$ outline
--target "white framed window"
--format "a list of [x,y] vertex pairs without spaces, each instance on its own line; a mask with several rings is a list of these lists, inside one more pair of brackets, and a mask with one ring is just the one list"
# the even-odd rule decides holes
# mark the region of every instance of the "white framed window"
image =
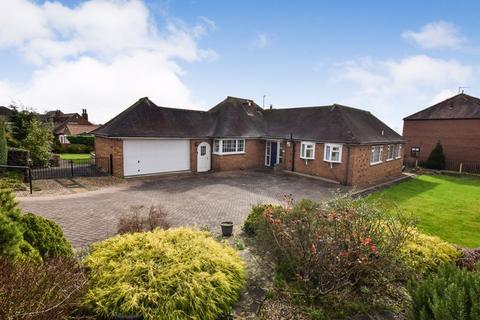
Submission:
[[341,163],[342,155],[342,145],[340,144],[329,144],[329,143],[324,145],[324,161],[329,162],[337,163]]
[[385,160],[389,161],[394,159],[395,147],[395,145],[391,144],[393,145],[388,145],[387,148],[387,159]]
[[309,160],[315,159],[315,143],[313,142],[306,142],[302,141],[301,143],[300,158],[304,159]]
[[215,139],[214,142],[214,154],[235,154],[244,153],[245,151],[245,140],[243,139]]
[[371,151],[371,159],[370,164],[377,164],[382,163],[383,155],[383,146],[379,145],[375,146],[372,146]]
[[395,158],[397,159],[401,158],[402,154],[402,145],[400,144],[398,144],[396,149]]

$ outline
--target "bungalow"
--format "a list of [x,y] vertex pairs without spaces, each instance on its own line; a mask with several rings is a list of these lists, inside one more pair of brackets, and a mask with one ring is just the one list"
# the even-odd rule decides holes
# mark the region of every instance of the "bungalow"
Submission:
[[232,97],[228,97],[208,111],[198,111],[159,107],[147,98],[143,98],[99,128],[92,132],[95,136],[95,150],[97,157],[112,157],[113,174],[122,177],[181,171],[204,172],[212,170],[219,171],[275,167],[281,170],[316,176],[348,185],[369,185],[393,179],[401,175],[403,160],[403,138],[369,112],[336,104],[327,106],[280,109],[263,109],[251,100]]

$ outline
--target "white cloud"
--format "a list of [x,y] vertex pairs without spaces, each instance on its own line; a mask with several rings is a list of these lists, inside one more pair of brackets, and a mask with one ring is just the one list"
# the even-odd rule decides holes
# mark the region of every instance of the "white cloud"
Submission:
[[460,48],[465,41],[465,38],[460,35],[456,26],[451,23],[443,21],[435,21],[437,22],[432,22],[425,25],[417,32],[409,30],[402,33],[403,38],[413,41],[423,48],[431,49],[432,48],[439,48],[443,47],[456,49]]
[[268,34],[264,32],[260,33],[257,33],[257,34],[254,40],[251,45],[251,47],[255,48],[262,49],[266,48],[270,46],[272,42],[271,36]]
[[365,108],[370,110],[400,132],[401,118],[428,106],[442,98],[455,94],[454,89],[463,84],[467,83],[473,72],[473,68],[454,60],[447,60],[434,58],[424,55],[417,55],[398,60],[374,60],[369,58],[341,63],[335,71],[337,81],[353,83],[356,87],[345,99],[346,103]]
[[215,27],[215,23],[205,17],[200,17],[197,25],[189,26],[177,19],[165,17],[165,27],[158,26],[143,2],[135,0],[114,1],[110,0],[92,0],[71,8],[56,2],[46,2],[40,5],[24,0],[1,0],[0,12],[23,12],[18,15],[3,14],[0,26],[0,48],[15,50],[34,63],[35,69],[28,83],[14,84],[5,79],[0,82],[0,99],[0,103],[7,104],[12,100],[40,109],[59,108],[70,112],[87,107],[92,119],[104,122],[141,97],[148,96],[157,103],[169,106],[193,107],[190,92],[180,77],[185,73],[178,64],[179,60],[190,62],[210,60],[216,57],[216,51],[199,48],[198,41]]

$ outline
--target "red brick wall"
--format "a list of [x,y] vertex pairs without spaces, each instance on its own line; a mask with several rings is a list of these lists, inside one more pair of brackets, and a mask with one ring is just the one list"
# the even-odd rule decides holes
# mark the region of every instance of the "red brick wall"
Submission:
[[447,160],[458,161],[480,161],[480,119],[468,119],[464,120],[426,120],[404,121],[403,135],[407,142],[405,152],[405,157],[410,157],[411,146],[420,147],[420,151],[419,160],[426,160],[439,139],[443,146],[445,155]]
[[260,168],[264,166],[265,144],[264,140],[247,139],[245,142],[245,154],[221,155],[217,155],[213,154],[213,148],[212,151],[212,169],[216,171],[227,171]]
[[119,139],[106,138],[95,136],[95,153],[97,157],[110,157],[111,153],[113,157],[113,175],[119,177],[123,177],[124,172],[123,167],[123,141]]

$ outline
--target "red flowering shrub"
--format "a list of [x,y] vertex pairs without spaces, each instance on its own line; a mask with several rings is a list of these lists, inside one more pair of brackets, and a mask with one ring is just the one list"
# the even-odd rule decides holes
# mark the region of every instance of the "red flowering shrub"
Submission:
[[278,268],[288,280],[292,282],[310,302],[334,292],[350,292],[383,287],[395,281],[402,272],[399,251],[409,235],[411,223],[400,215],[394,215],[362,200],[353,200],[346,195],[327,203],[318,203],[308,200],[302,200],[297,203],[290,201],[284,206],[277,207],[267,206],[262,215],[266,222],[264,230],[257,230],[256,235],[262,236],[262,242],[267,243]]

